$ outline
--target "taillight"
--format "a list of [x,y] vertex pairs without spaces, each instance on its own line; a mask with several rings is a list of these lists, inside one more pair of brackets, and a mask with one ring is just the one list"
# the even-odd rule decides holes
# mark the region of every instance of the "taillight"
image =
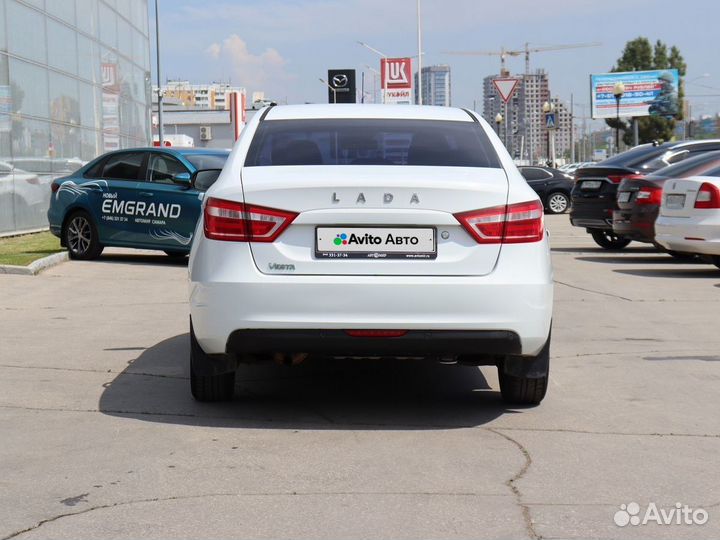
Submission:
[[54,193],[58,192],[59,188],[60,188],[60,184],[56,183],[57,182],[52,182],[50,188],[51,186],[51,192]]
[[345,330],[346,334],[352,337],[383,338],[401,337],[407,334],[407,330],[382,330],[362,329],[357,330]]
[[207,238],[215,240],[246,242],[274,242],[296,217],[297,213],[246,204],[215,198],[209,198],[204,208],[204,233]]
[[694,208],[707,209],[716,209],[720,208],[720,189],[713,184],[707,182],[702,184],[698,192]]
[[617,184],[618,184],[629,175],[608,175],[607,177],[612,183]]
[[526,202],[455,214],[453,215],[475,239],[479,244],[516,243],[534,242],[542,240],[544,234],[543,207],[540,201]]
[[662,201],[662,189],[658,187],[651,187],[647,186],[639,189],[636,195],[636,204],[641,205],[660,205]]

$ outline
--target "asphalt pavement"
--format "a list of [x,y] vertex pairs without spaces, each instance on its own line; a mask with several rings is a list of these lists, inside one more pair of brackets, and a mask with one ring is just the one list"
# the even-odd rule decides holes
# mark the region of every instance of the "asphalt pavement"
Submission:
[[[0,539],[71,538],[393,538],[720,538],[720,327],[720,270],[710,265],[678,261],[637,243],[616,254],[597,248],[588,235],[569,225],[567,216],[548,217],[556,279],[550,389],[544,402],[537,408],[508,408],[500,400],[496,369],[449,366],[423,362],[309,362],[297,367],[269,365],[241,369],[233,403],[199,405],[189,394],[187,268],[162,254],[111,249],[98,262],[66,262],[35,276],[0,276]],[[645,518],[649,506],[668,513],[678,504],[708,513],[705,524],[615,524],[615,519]]]

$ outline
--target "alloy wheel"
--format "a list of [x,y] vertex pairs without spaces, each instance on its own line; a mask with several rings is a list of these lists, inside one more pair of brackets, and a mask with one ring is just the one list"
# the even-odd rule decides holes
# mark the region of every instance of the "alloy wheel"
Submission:
[[567,210],[568,206],[568,198],[564,194],[560,193],[554,193],[548,200],[548,206],[552,213],[558,214],[563,213]]
[[81,255],[87,252],[91,243],[91,226],[88,220],[83,216],[75,216],[68,226],[67,239],[69,249],[74,253],[78,255]]

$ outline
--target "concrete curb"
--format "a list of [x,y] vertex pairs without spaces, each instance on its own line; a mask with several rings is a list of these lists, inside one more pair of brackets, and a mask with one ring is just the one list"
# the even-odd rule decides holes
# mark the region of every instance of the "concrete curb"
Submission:
[[5,265],[0,265],[0,274],[31,275],[36,275],[40,272],[48,268],[52,267],[68,260],[68,251],[62,251],[37,260],[31,263],[27,266]]

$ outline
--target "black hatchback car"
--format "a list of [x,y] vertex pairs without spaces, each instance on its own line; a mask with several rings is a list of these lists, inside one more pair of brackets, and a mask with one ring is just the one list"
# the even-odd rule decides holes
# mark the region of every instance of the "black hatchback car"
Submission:
[[612,157],[593,166],[584,167],[576,171],[576,179],[572,194],[572,205],[570,216],[572,225],[585,228],[598,245],[606,249],[620,249],[628,245],[631,239],[613,232],[613,212],[619,209],[616,201],[618,185],[626,177],[639,174],[648,174],[701,153],[720,149],[720,139],[707,140],[672,142],[660,144],[644,144]]
[[554,214],[560,214],[565,212],[569,209],[571,193],[573,186],[573,177],[556,169],[547,167],[535,166],[519,166],[519,170],[529,185],[540,197],[547,212]]

